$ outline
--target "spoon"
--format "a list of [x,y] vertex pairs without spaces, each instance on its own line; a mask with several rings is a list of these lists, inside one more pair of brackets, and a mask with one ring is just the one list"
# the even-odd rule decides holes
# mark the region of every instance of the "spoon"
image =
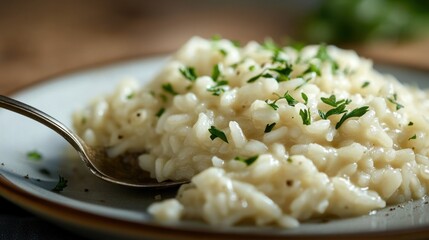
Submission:
[[63,124],[49,115],[35,108],[24,103],[2,95],[0,95],[0,107],[4,108],[35,120],[55,131],[71,144],[78,153],[81,159],[93,174],[106,181],[117,184],[126,186],[142,188],[163,188],[177,186],[189,182],[188,180],[178,181],[167,181],[159,182],[155,179],[151,178],[149,173],[143,170],[139,167],[137,158],[139,154],[135,153],[126,154],[115,158],[111,158],[107,156],[105,147],[93,147],[88,145],[78,136],[69,129]]

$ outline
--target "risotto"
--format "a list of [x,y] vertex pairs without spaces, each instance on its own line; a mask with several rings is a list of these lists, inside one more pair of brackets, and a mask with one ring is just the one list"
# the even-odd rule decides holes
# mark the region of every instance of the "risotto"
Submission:
[[429,100],[427,92],[401,84],[394,77],[382,74],[373,69],[372,62],[359,57],[355,52],[324,45],[313,45],[300,48],[289,46],[281,48],[268,41],[262,44],[251,42],[242,47],[227,39],[203,39],[195,36],[175,53],[154,80],[142,87],[133,79],[125,79],[112,94],[99,97],[86,108],[74,114],[74,125],[79,135],[91,145],[108,147],[108,155],[115,156],[131,152],[141,153],[138,158],[139,166],[159,181],[190,179],[190,183],[182,186],[175,199],[164,200],[151,205],[148,210],[157,220],[170,222],[185,219],[202,220],[212,225],[228,226],[237,224],[276,225],[286,228],[298,226],[301,221],[327,216],[346,217],[366,214],[370,211],[424,196],[429,182],[429,123],[423,112],[429,112]]

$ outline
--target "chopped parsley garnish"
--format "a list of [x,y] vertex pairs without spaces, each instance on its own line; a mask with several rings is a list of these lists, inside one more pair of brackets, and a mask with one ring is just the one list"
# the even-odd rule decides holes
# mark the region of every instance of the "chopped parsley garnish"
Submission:
[[228,52],[224,49],[219,49],[219,51],[225,58],[228,54]]
[[211,39],[213,41],[217,41],[221,40],[222,36],[218,34],[216,34],[212,36]]
[[[247,81],[247,83],[251,83],[256,81],[257,80],[261,77],[266,78],[275,78],[277,82],[281,82],[290,80],[290,75],[293,69],[292,70],[292,65],[286,63],[284,67],[279,67],[266,69],[259,74],[251,78]],[[266,73],[266,71],[273,71],[277,73],[278,75],[279,76],[275,77],[271,74],[270,73]]]
[[158,118],[162,116],[162,115],[165,111],[165,108],[161,108],[156,114],[156,118],[157,116]]
[[308,102],[308,97],[303,91],[301,94],[302,99],[303,97],[304,103],[306,106]]
[[256,66],[252,65],[250,66],[249,66],[248,70],[250,71],[254,71],[255,67]]
[[268,107],[269,106],[275,110],[277,110],[279,108],[277,104],[276,103],[279,99],[274,100],[273,102],[269,102],[268,98],[267,100],[264,101],[267,103]]
[[271,59],[273,63],[281,63],[283,64],[287,62],[286,60],[280,57],[280,51],[275,51],[274,54]]
[[253,156],[248,158],[238,157],[238,156],[233,159],[239,161],[243,162],[248,166],[249,166],[255,162],[257,160],[259,156],[257,155],[255,156]]
[[340,105],[341,104],[346,103],[344,104],[348,104],[352,101],[349,99],[343,99],[338,101],[336,100],[336,96],[334,95],[332,95],[328,98],[321,97],[322,102],[324,102],[324,103],[333,107],[336,107]]
[[43,157],[41,153],[35,150],[27,152],[27,159],[31,160],[38,161],[42,160]]
[[231,43],[236,47],[240,47],[241,45],[241,43],[237,40],[230,40]]
[[329,116],[337,114],[339,115],[340,114],[347,112],[347,110],[345,110],[347,103],[344,103],[339,106],[335,108],[331,109],[325,113],[320,110],[317,112],[319,112],[319,116],[323,119],[327,119]]
[[292,70],[292,65],[287,64],[286,63],[284,67],[270,68],[269,70],[273,71],[278,73],[278,76],[276,78],[277,82],[281,82],[290,80],[290,75],[293,69]]
[[411,120],[408,124],[408,126],[410,126],[414,125],[414,124]]
[[192,82],[196,80],[197,79],[197,75],[195,69],[196,68],[190,67],[184,67],[179,69],[180,73],[187,79]]
[[297,90],[302,87],[306,84],[311,80],[313,79],[311,78],[307,78],[309,79],[305,79],[303,83],[296,87],[294,90]]
[[67,186],[68,181],[63,177],[60,175],[59,174],[59,179],[56,185],[52,190],[52,191],[56,192],[60,192],[64,190]]
[[225,142],[228,143],[227,137],[226,136],[224,132],[220,130],[213,126],[212,125],[210,129],[207,130],[209,131],[211,135],[210,134],[210,139],[213,140],[217,138],[219,138]]
[[315,72],[317,76],[321,76],[321,73],[319,67],[314,64],[310,64],[310,65],[303,73],[303,75],[308,73]]
[[362,116],[368,111],[369,107],[370,106],[362,106],[364,107],[357,108],[347,113],[346,113],[341,117],[340,121],[336,124],[335,128],[337,129],[348,119],[354,117],[360,117]]
[[216,82],[220,76],[221,73],[220,70],[219,64],[217,64],[213,66],[212,70],[211,77],[213,80],[214,81]]
[[294,106],[299,102],[297,101],[287,92],[286,92],[283,97],[287,101],[289,106]]
[[166,83],[162,85],[163,90],[173,95],[177,95],[178,94],[173,88],[172,84],[170,83]]
[[361,88],[365,88],[369,86],[370,84],[370,82],[369,81],[365,81],[362,85]]
[[319,110],[318,109],[319,115],[322,119],[327,119],[329,116],[339,114],[337,115],[347,112],[347,110],[345,110],[346,105],[347,105],[352,102],[350,101],[352,100],[348,99],[337,100],[335,95],[331,95],[329,98],[325,98],[321,97],[322,102],[335,108],[331,109],[325,113],[323,111]]
[[264,71],[257,75],[251,78],[247,81],[247,83],[251,83],[256,81],[257,80],[261,77],[268,78],[272,78],[273,76],[271,74],[267,73],[265,73],[265,69]]
[[348,99],[337,100],[335,95],[331,95],[329,98],[325,98],[321,97],[322,102],[333,107],[335,107],[324,113],[323,111],[319,110],[318,109],[319,115],[322,119],[327,119],[329,116],[343,114],[340,120],[336,125],[335,128],[338,129],[348,118],[357,117],[363,116],[368,110],[369,106],[365,106],[358,108],[357,108],[349,112],[345,109],[348,104],[352,102],[352,100]]
[[310,125],[311,123],[311,115],[309,109],[300,109],[299,114],[301,117],[304,125]]
[[276,52],[282,51],[280,47],[278,46],[277,45],[272,39],[266,39],[262,44],[262,46],[263,48],[271,51]]
[[305,47],[305,43],[301,42],[293,41],[295,42],[293,42],[290,44],[288,45],[297,51],[298,52],[299,52]]
[[416,134],[413,135],[413,136],[408,139],[409,140],[413,140],[417,138]]
[[221,81],[217,82],[218,83],[214,86],[207,88],[207,91],[212,92],[212,95],[217,96],[218,96],[226,90],[221,86],[224,86],[228,84],[228,81],[224,80]]
[[403,105],[398,103],[397,100],[397,95],[395,92],[393,95],[393,98],[387,98],[388,101],[396,105],[396,110],[398,110],[404,107]]
[[339,67],[338,63],[328,54],[328,52],[326,44],[321,44],[315,57],[319,59],[323,62],[330,62],[332,65],[332,70],[334,71],[338,69]]
[[287,92],[282,96],[278,96],[278,99],[275,100],[271,102],[270,103],[268,99],[264,101],[275,110],[277,110],[279,108],[277,104],[275,103],[281,99],[285,99],[288,103],[289,106],[295,106],[298,102]]
[[126,96],[126,97],[128,100],[134,98],[135,94],[136,93],[131,93]]
[[264,133],[268,133],[272,131],[272,130],[276,124],[274,121],[273,123],[269,124],[267,124],[265,128]]

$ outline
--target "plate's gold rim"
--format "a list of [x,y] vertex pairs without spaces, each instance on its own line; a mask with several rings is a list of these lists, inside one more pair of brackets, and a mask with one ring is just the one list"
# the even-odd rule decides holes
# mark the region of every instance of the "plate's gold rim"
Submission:
[[[414,238],[422,239],[429,237],[429,226],[422,226],[405,229],[373,232],[357,233],[323,234],[295,235],[278,235],[250,233],[241,232],[237,233],[229,232],[192,229],[182,229],[159,224],[140,223],[103,216],[77,209],[52,201],[44,199],[25,191],[0,174],[0,195],[15,204],[23,208],[49,220],[56,220],[67,225],[103,233],[104,235],[109,234],[135,239],[145,238],[166,239],[253,239],[301,239],[305,240],[310,239],[344,239],[351,240],[388,238],[398,240]],[[6,95],[13,95],[37,85],[51,81],[55,81],[59,77],[79,72],[140,59],[149,59],[161,56],[167,56],[168,52],[162,53],[158,52],[141,55],[131,56],[114,59],[65,70],[19,86],[11,91],[6,92]],[[419,72],[419,69],[402,65],[403,68],[413,69]]]

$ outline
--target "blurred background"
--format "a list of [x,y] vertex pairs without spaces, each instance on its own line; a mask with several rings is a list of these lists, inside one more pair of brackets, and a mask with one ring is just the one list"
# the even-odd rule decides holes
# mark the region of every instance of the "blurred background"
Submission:
[[276,0],[208,0],[202,1],[190,0],[172,1],[164,0],[150,1],[128,0],[62,0],[11,1],[1,0],[0,8],[0,94],[10,93],[31,83],[76,69],[104,64],[119,60],[169,53],[176,49],[192,36],[196,35],[210,37],[216,34],[245,43],[250,40],[262,41],[269,36],[282,45],[287,38],[309,43],[323,42],[357,50],[362,55],[379,61],[410,66],[423,69],[429,69],[429,39],[427,35],[429,28],[428,20],[429,2],[414,0],[405,1],[393,0],[310,0],[298,1]]

